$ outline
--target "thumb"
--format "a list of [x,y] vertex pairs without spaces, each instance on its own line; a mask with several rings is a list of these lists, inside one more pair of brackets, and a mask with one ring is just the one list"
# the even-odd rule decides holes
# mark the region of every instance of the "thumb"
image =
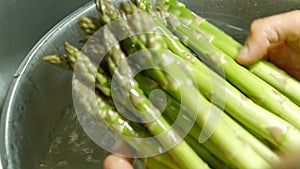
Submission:
[[133,169],[132,162],[132,160],[127,158],[112,154],[110,155],[105,158],[103,166],[104,166],[104,169]]
[[265,31],[269,29],[265,22],[267,21],[263,19],[259,19],[254,21],[251,25],[249,33],[246,42],[244,46],[239,53],[237,58],[236,59],[240,64],[247,65],[252,63],[262,58],[267,55],[268,49],[270,46],[269,36],[267,32]]
[[298,31],[300,26],[300,11],[298,10],[293,11],[264,18],[255,20],[250,27],[249,34],[246,41],[245,45],[240,52],[236,59],[240,64],[247,65],[252,63],[264,57],[267,57],[268,51],[271,44],[283,41],[287,41],[292,43],[295,42],[295,38],[299,40],[299,35]]
[[131,148],[124,142],[123,141],[119,141],[115,143],[114,153],[106,157],[103,164],[103,168],[106,169],[133,169],[133,164],[132,166],[133,161],[133,158],[130,158],[133,156],[133,152]]

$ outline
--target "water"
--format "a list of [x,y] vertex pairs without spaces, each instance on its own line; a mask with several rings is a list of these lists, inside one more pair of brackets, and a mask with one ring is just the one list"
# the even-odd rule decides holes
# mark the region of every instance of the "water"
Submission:
[[40,169],[97,169],[102,168],[102,164],[104,159],[107,154],[91,140],[89,138],[85,133],[78,122],[73,108],[67,108],[63,113],[55,128],[50,136],[50,144],[40,165]]

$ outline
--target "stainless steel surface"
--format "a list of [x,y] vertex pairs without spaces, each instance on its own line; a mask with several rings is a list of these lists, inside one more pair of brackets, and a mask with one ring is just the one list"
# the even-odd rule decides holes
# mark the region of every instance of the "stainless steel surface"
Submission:
[[0,0],[0,19],[1,23],[0,32],[0,79],[0,111],[5,96],[15,72],[18,67],[30,50],[45,33],[61,20],[84,4],[91,0],[49,0]]
[[71,90],[70,79],[71,75],[69,72],[63,71],[42,61],[41,57],[46,54],[61,52],[63,42],[67,39],[75,44],[82,37],[76,24],[79,16],[93,12],[91,11],[92,5],[87,5],[71,15],[54,28],[42,39],[38,43],[31,51],[19,68],[13,80],[13,84],[10,89],[3,110],[1,122],[1,152],[2,164],[4,168],[15,169],[19,168],[30,169],[34,169],[38,168],[44,153],[49,144],[49,134],[54,127],[61,114],[68,104],[72,103]]
[[[41,57],[46,54],[55,53],[62,51],[62,42],[66,40],[75,43],[82,37],[76,25],[76,21],[79,16],[95,13],[92,3],[80,9],[75,13],[70,16],[49,32],[33,49],[22,63],[17,72],[11,86],[2,111],[0,144],[2,163],[5,169],[37,169],[44,152],[49,144],[49,134],[54,127],[61,113],[67,105],[72,103],[70,79],[72,74],[61,70],[42,61]],[[300,1],[296,1],[277,0],[273,1],[269,0],[250,0],[246,1],[242,0],[205,0],[199,1],[185,0],[184,3],[189,7],[202,16],[207,18],[230,34],[241,41],[245,38],[250,22],[255,18],[269,15],[286,11],[300,7]],[[0,61],[0,69],[9,69],[10,73],[6,73],[6,76],[12,77],[14,66],[11,66],[12,61],[8,61],[8,56]],[[4,54],[11,52],[15,44],[7,43]],[[37,24],[29,27],[34,31],[42,26]],[[20,35],[12,34],[12,39],[17,39]],[[27,44],[22,50],[26,50],[31,46]],[[21,39],[20,45],[28,41]],[[19,56],[16,62],[20,62],[22,56]],[[0,78],[2,75],[3,71],[0,70]],[[7,83],[2,88],[7,88]],[[50,19],[46,15],[45,20]],[[1,37],[5,34],[2,31]],[[63,2],[68,4],[68,1]],[[12,29],[18,29],[13,27]],[[18,53],[18,51],[13,52]]]

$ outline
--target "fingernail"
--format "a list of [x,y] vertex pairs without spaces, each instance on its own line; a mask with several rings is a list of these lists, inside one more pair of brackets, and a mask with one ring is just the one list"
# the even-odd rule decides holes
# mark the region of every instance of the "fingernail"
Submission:
[[242,62],[248,59],[248,47],[246,46],[244,46],[240,51],[236,59],[238,62]]

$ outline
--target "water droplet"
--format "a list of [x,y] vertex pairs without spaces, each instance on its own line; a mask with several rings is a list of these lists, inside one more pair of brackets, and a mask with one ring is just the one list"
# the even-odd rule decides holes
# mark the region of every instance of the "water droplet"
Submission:
[[42,168],[46,168],[48,166],[45,164],[41,163],[40,166]]
[[83,148],[82,151],[87,154],[91,154],[95,151],[93,149],[89,148]]
[[58,162],[56,166],[59,167],[63,167],[67,165],[69,163],[66,161],[62,161]]

